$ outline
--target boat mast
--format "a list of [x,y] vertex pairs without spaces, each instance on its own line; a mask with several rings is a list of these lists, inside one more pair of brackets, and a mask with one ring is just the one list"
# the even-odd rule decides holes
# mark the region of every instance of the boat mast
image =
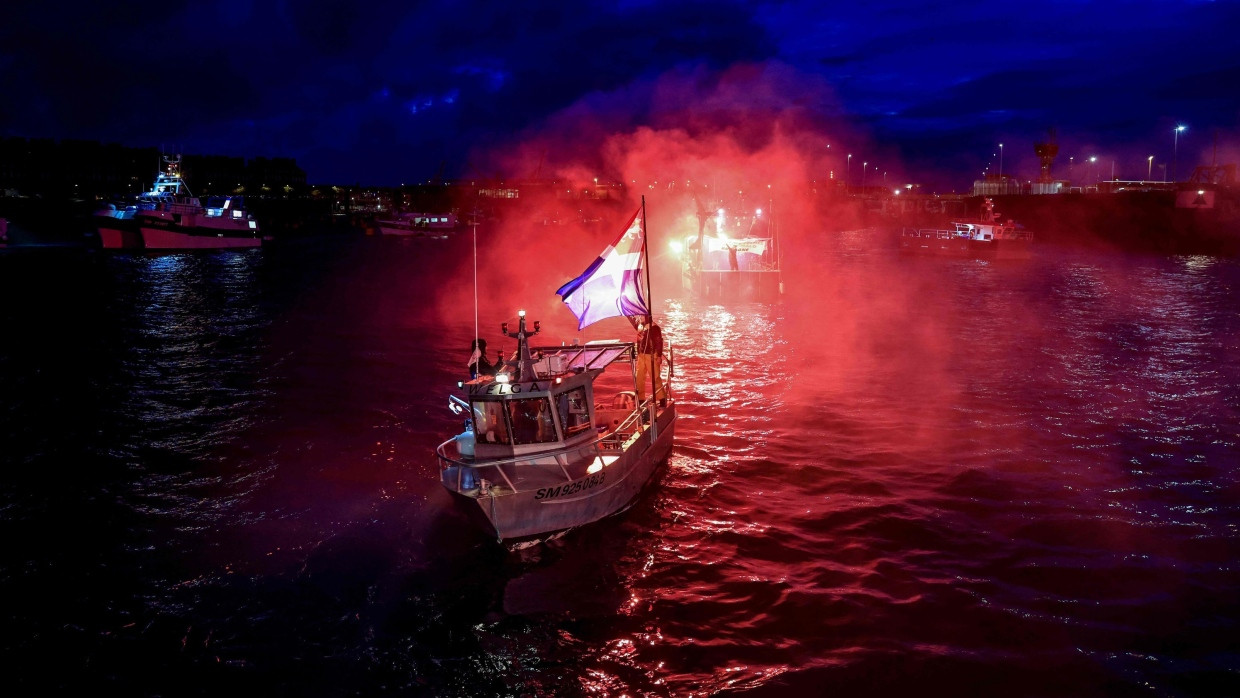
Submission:
[[502,335],[516,338],[518,343],[516,363],[517,375],[516,382],[531,380],[535,377],[534,360],[529,350],[527,337],[540,333],[540,321],[534,320],[534,331],[528,332],[526,328],[526,310],[519,310],[518,314],[519,318],[518,331],[514,333],[508,331],[508,322],[502,323]]

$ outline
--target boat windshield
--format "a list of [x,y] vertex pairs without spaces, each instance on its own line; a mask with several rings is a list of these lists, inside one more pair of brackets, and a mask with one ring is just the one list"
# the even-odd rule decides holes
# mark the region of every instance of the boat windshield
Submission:
[[554,442],[558,441],[550,400],[546,396],[540,397],[500,401],[474,401],[473,406],[475,418],[475,431],[481,443],[517,445]]

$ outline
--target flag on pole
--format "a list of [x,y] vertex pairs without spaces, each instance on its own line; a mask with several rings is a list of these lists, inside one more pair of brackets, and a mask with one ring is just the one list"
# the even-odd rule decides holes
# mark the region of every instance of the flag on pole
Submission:
[[641,280],[644,267],[644,254],[645,234],[640,206],[618,238],[578,277],[562,286],[557,292],[579,321],[579,330],[599,320],[611,317],[644,315],[649,313],[644,297]]

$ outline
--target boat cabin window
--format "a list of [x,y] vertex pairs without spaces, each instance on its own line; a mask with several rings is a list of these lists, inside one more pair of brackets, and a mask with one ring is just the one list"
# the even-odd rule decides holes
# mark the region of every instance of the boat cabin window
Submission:
[[474,401],[473,406],[475,417],[475,433],[480,443],[520,445],[553,442],[558,441],[550,400],[545,397],[500,401]]
[[556,397],[560,422],[564,431],[565,438],[569,438],[591,428],[591,424],[585,387],[583,386],[561,394]]
[[511,427],[512,443],[517,445],[537,443],[554,442],[558,440],[552,413],[550,399],[545,397],[508,400]]
[[473,406],[475,421],[475,432],[477,440],[482,443],[501,444],[510,444],[509,432],[505,415],[504,403],[499,401],[474,401]]

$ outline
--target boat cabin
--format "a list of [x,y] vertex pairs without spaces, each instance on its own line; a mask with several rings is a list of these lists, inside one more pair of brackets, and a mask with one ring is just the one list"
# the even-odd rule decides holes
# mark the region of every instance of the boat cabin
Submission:
[[467,393],[469,414],[474,435],[474,456],[479,459],[511,457],[567,447],[591,441],[607,429],[619,424],[621,411],[626,418],[637,408],[631,391],[612,400],[606,408],[595,404],[594,381],[611,363],[623,357],[632,358],[633,344],[606,342],[565,347],[534,348],[530,351],[535,358],[532,375],[518,376],[510,365],[501,368],[497,376],[482,376],[462,384]]

